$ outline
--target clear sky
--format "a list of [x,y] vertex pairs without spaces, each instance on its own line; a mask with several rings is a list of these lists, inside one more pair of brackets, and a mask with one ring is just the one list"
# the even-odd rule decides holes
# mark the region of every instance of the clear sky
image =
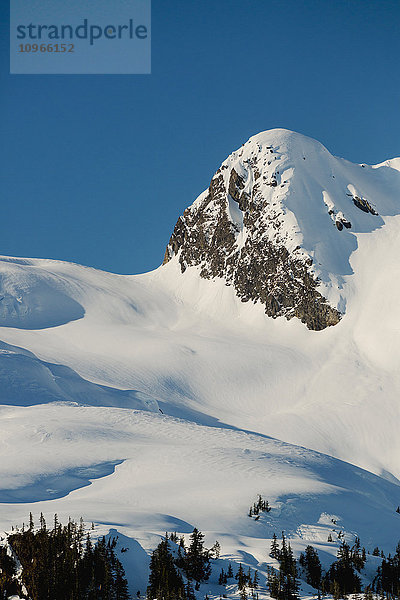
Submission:
[[137,273],[156,268],[162,260],[165,247],[178,216],[208,185],[213,174],[227,155],[258,131],[276,127],[286,127],[318,139],[333,153],[357,162],[376,163],[400,154],[400,0],[152,0],[152,75],[90,75],[70,76],[9,75],[8,0],[1,0],[0,58],[0,175],[1,189],[0,254],[68,260],[120,273]]

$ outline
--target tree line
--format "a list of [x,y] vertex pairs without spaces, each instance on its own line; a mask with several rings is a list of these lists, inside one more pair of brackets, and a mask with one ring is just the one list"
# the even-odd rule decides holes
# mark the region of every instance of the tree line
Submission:
[[[86,534],[82,519],[77,523],[70,519],[66,525],[62,525],[55,514],[53,526],[49,529],[41,513],[39,526],[36,530],[31,513],[28,526],[9,535],[7,540],[9,552],[5,546],[0,547],[0,598],[5,598],[16,593],[22,597],[27,596],[33,600],[129,600],[128,586],[123,567],[115,553],[116,539],[101,537],[94,544],[89,533]],[[17,577],[17,560],[22,567],[21,576]]]
[[[359,594],[362,588],[361,581],[361,574],[366,562],[366,549],[361,547],[360,540],[357,536],[352,547],[343,540],[338,550],[336,559],[324,574],[317,551],[309,544],[296,562],[290,545],[282,532],[282,540],[279,544],[275,533],[271,544],[270,557],[278,560],[279,566],[278,570],[268,566],[267,575],[267,586],[272,598],[279,600],[299,600],[299,579],[303,580],[318,591],[318,597],[330,594],[336,600],[346,597],[351,594]],[[382,557],[382,562],[377,570],[377,574],[370,586],[366,586],[364,590],[366,600],[372,600],[374,592],[384,598],[395,600],[400,598],[400,542],[393,557],[390,553],[387,558],[377,547],[371,554]]]
[[361,579],[359,575],[365,563],[365,549],[361,550],[360,542],[357,537],[354,544],[351,548],[344,540],[338,550],[337,560],[333,562],[327,572],[324,575],[317,551],[309,544],[296,562],[290,545],[282,532],[282,540],[280,547],[275,533],[271,545],[270,556],[279,562],[279,570],[269,567],[268,571],[267,584],[271,597],[281,600],[297,600],[299,589],[298,578],[304,579],[307,583],[317,590],[319,595],[331,594],[335,600],[345,597],[349,594],[361,592]]
[[[6,545],[0,546],[0,600],[16,595],[38,600],[130,600],[124,569],[116,554],[116,539],[102,537],[93,542],[81,519],[78,523],[70,519],[66,525],[62,525],[55,514],[52,528],[48,527],[42,513],[37,528],[30,514],[29,525],[15,530],[8,536]],[[309,544],[296,561],[289,541],[282,532],[281,540],[274,534],[268,556],[278,561],[278,568],[268,567],[266,584],[271,597],[277,600],[299,600],[300,579],[316,589],[319,597],[329,594],[336,600],[361,592],[361,573],[366,563],[366,552],[357,537],[351,546],[342,538],[336,560],[324,572],[317,551]],[[151,555],[147,600],[195,600],[201,584],[209,580],[213,562],[220,557],[220,546],[217,541],[210,550],[204,546],[204,535],[195,527],[187,545],[183,536],[179,538],[176,533],[166,534]],[[394,554],[386,556],[377,546],[371,554],[382,559],[373,582],[364,588],[365,600],[372,600],[374,593],[390,600],[400,600],[400,542]],[[241,600],[247,600],[250,594],[253,600],[258,600],[259,576],[257,571],[245,570],[240,563],[235,573],[230,562],[227,570],[221,569],[218,580],[219,585],[224,586],[236,582]],[[255,510],[268,512],[269,505],[259,497]]]
[[151,555],[149,582],[147,593],[148,599],[167,600],[195,600],[195,590],[199,590],[201,583],[208,580],[211,574],[211,560],[219,558],[220,546],[217,541],[211,549],[207,549],[204,545],[204,535],[195,527],[190,537],[190,544],[186,546],[184,537],[178,538],[176,534],[166,535]]

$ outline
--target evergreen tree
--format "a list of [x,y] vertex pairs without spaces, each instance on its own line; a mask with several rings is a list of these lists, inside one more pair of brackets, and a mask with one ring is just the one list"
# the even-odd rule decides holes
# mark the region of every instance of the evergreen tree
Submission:
[[204,541],[204,535],[195,527],[190,537],[190,544],[187,550],[184,565],[185,572],[188,578],[196,582],[196,589],[199,589],[200,582],[208,580],[211,572],[210,557],[210,553],[204,546],[203,539]]
[[280,597],[280,580],[275,570],[268,566],[267,569],[267,586],[271,597],[276,599]]
[[342,597],[342,594],[339,582],[337,580],[333,580],[333,581],[331,584],[330,588],[333,599],[334,600],[340,600],[338,599]]
[[249,566],[247,576],[246,578],[247,584],[251,589],[253,587],[253,583],[251,575],[251,570]]
[[12,595],[17,595],[20,591],[20,587],[16,578],[17,570],[14,560],[8,555],[6,547],[0,545],[0,598],[7,598]]
[[196,598],[195,593],[191,584],[189,580],[188,579],[186,586],[185,585],[185,590],[186,600],[196,600]]
[[363,568],[366,560],[365,553],[365,548],[363,553],[361,547],[360,541],[358,537],[356,537],[355,542],[351,550],[350,555],[352,563],[355,569],[360,573]]
[[238,589],[241,590],[245,588],[247,580],[247,578],[245,574],[241,563],[240,562],[238,571],[235,577],[238,583]]
[[250,517],[254,516],[258,517],[259,516],[261,512],[267,512],[267,513],[271,511],[271,507],[269,505],[268,500],[264,500],[260,494],[258,496],[257,502],[256,502],[250,507],[248,515]]
[[275,533],[273,535],[273,539],[271,545],[270,553],[270,557],[275,559],[279,560],[279,546],[277,541],[277,537]]
[[46,529],[46,524],[45,519],[43,515],[43,513],[41,513],[40,516],[40,529],[43,531],[47,530]]
[[186,555],[183,553],[181,545],[179,545],[177,554],[175,558],[175,564],[178,569],[184,569],[185,565],[185,559]]
[[255,589],[258,589],[259,585],[259,579],[258,572],[259,571],[255,570],[253,581],[253,586],[251,586]]
[[129,600],[130,598],[129,592],[128,583],[125,577],[125,573],[122,565],[119,560],[116,560],[114,564],[115,576],[115,600]]
[[349,547],[345,542],[342,542],[337,555],[337,560],[332,564],[325,577],[325,586],[335,598],[342,598],[351,593],[356,593],[361,591],[361,581],[359,576],[354,571],[353,557]]
[[364,546],[362,549],[362,560],[365,566],[366,558],[366,550]]
[[300,565],[302,566],[305,572],[306,582],[314,588],[319,590],[321,586],[321,582],[322,570],[320,560],[317,553],[313,547],[309,545],[306,548],[304,553],[305,554],[301,553],[299,560]]
[[[278,548],[278,559],[280,563],[279,574],[276,573],[273,569],[269,569],[267,581],[270,594],[273,598],[277,598],[279,600],[298,600],[298,595],[299,587],[296,579],[297,577],[297,569],[296,564],[290,544],[287,544],[284,534],[282,532],[282,538],[281,549]],[[276,539],[276,536],[274,536],[273,544]]]
[[282,547],[280,555],[280,572],[282,596],[282,600],[297,600],[299,588],[296,580],[297,574],[297,569],[296,564],[290,544],[286,545],[284,536],[282,534]]
[[212,548],[210,553],[211,555],[214,559],[218,559],[220,556],[221,547],[218,541],[216,541]]
[[398,543],[394,556],[392,557],[390,553],[387,558],[383,558],[381,565],[378,570],[376,585],[378,591],[390,598],[400,598],[400,543]]
[[187,597],[183,580],[181,576],[175,567],[173,557],[169,548],[168,539],[163,539],[152,553],[150,564],[150,568],[149,583],[147,591],[147,596],[149,599],[168,600],[185,599]]
[[63,526],[59,523],[57,515],[54,516],[54,525],[52,530],[47,528],[43,515],[40,516],[40,529],[34,530],[33,519],[31,515],[29,528],[12,534],[8,540],[22,567],[22,582],[33,600],[46,600],[50,599],[65,600],[125,600],[129,598],[128,588],[123,568],[115,553],[116,540],[111,538],[106,542],[104,536],[93,545],[88,534],[84,549],[83,545],[84,527],[82,520],[79,526],[70,519],[67,526]]

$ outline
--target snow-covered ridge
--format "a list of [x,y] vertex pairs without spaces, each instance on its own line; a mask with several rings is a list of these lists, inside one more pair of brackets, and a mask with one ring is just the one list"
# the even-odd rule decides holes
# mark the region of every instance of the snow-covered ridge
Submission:
[[373,166],[375,168],[379,168],[384,166],[400,171],[400,157],[395,158],[389,159],[383,162]]

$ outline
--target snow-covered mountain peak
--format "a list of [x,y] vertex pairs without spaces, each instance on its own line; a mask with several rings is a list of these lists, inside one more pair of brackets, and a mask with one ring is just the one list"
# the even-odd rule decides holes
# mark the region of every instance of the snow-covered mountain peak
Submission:
[[297,156],[302,158],[304,152],[321,151],[329,154],[328,150],[318,141],[310,137],[297,132],[282,128],[275,128],[269,130],[263,131],[251,137],[242,147],[251,147],[255,145],[262,149],[279,148],[281,153],[289,153],[294,160]]
[[353,164],[343,159],[332,156],[322,144],[304,135],[283,129],[275,129],[256,134],[228,157],[214,175],[209,186],[178,220],[166,251],[164,264],[176,256],[184,273],[190,267],[198,267],[201,277],[208,279],[221,278],[234,287],[236,294],[244,301],[262,302],[268,316],[297,317],[311,329],[319,330],[338,323],[345,309],[346,299],[342,290],[345,276],[353,274],[349,258],[357,247],[356,234],[370,232],[383,225],[385,215],[398,214],[400,206],[395,191],[399,183],[399,173],[394,167],[396,159],[382,167]]

